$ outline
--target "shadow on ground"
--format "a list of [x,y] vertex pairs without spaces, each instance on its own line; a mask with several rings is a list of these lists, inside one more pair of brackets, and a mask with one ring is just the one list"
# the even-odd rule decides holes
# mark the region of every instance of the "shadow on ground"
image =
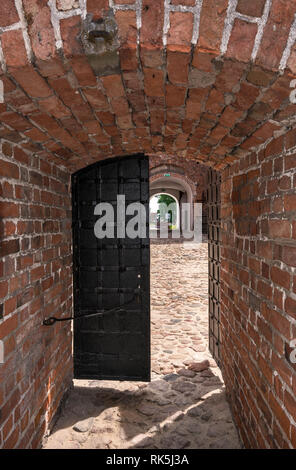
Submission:
[[[208,338],[208,250],[206,242],[194,246],[169,243],[151,246],[151,347],[152,379],[150,383],[107,381],[75,381],[75,387],[71,390],[60,417],[44,448],[90,448],[105,449],[128,448],[176,449],[185,448],[236,448],[240,447],[237,433],[232,420],[226,397],[221,373],[207,350]],[[209,360],[210,368],[197,373],[187,369],[186,365],[198,361]]]
[[76,385],[70,393],[58,422],[53,431],[54,443],[51,437],[50,448],[65,448],[65,433],[67,433],[69,447],[80,448],[165,448],[169,449],[194,448],[239,448],[237,436],[226,401],[222,382],[210,369],[188,378],[174,373],[147,384],[137,384],[129,382],[106,382],[90,382],[88,387]]

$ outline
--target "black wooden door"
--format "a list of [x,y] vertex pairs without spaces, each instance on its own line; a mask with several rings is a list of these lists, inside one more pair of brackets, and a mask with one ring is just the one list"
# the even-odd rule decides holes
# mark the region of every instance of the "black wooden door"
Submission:
[[208,173],[207,195],[208,215],[208,231],[209,275],[209,348],[216,362],[220,365],[220,346],[221,342],[220,329],[220,244],[220,232],[221,228],[220,215],[220,206],[221,200],[220,193],[221,177],[219,173],[209,168]]
[[[74,310],[74,377],[82,379],[133,380],[150,381],[150,282],[149,209],[149,166],[148,157],[139,154],[128,157],[105,160],[97,163],[75,173],[72,180],[73,216]],[[146,209],[147,238],[117,238],[117,195],[125,195],[126,205],[140,201]],[[114,209],[115,219],[115,238],[106,238],[100,239],[95,236],[94,226],[99,217],[93,213],[95,206],[102,202],[111,203]],[[133,217],[129,216],[126,221]]]

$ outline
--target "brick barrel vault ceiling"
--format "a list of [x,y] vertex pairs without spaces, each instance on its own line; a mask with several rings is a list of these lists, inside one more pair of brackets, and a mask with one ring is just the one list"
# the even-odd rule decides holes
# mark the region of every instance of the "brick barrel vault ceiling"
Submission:
[[[0,4],[0,39],[1,79],[4,85],[4,103],[0,104],[0,137],[21,144],[23,148],[32,151],[73,171],[101,159],[138,152],[161,154],[199,162],[220,169],[242,157],[254,147],[258,147],[271,138],[293,128],[296,106],[289,101],[291,79],[296,78],[296,2],[292,0],[182,0],[168,0],[156,2],[151,0],[52,0],[41,2],[37,0],[2,0]],[[82,25],[86,22],[87,14],[91,14],[94,21],[113,15],[118,28],[118,54],[120,66],[116,72],[95,75],[87,59],[81,39]]]

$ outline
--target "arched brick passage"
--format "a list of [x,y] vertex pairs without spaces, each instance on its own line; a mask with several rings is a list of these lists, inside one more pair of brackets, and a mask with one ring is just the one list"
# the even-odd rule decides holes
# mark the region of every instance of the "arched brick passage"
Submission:
[[[290,82],[296,76],[294,44],[296,37],[294,23],[295,5],[292,1],[275,0],[257,1],[253,8],[244,1],[221,0],[214,5],[208,0],[191,1],[182,7],[178,1],[156,4],[151,0],[144,1],[141,10],[139,2],[89,1],[52,1],[40,7],[37,0],[25,0],[16,4],[12,1],[4,1],[0,11],[2,72],[1,76],[4,86],[4,102],[1,106],[1,136],[14,142],[22,142],[23,147],[38,153],[41,157],[67,167],[72,171],[109,156],[136,152],[176,154],[221,169],[245,155],[250,148],[257,147],[275,134],[283,133],[292,125],[295,106],[289,102]],[[105,29],[115,30],[108,46],[101,38],[94,44],[89,33]],[[93,56],[101,58],[94,65]]]
[[195,183],[193,183],[193,181],[189,179],[187,175],[183,175],[178,172],[176,168],[170,169],[169,168],[165,166],[164,168],[162,165],[162,169],[157,172],[158,173],[153,173],[150,177],[150,183],[153,187],[153,183],[157,183],[160,179],[162,181],[161,182],[165,179],[165,175],[166,171],[170,176],[170,178],[172,178],[181,186],[183,186],[184,191],[188,190],[188,192],[190,191],[192,198],[196,198],[197,189]]
[[164,176],[164,173],[157,173],[153,174],[150,178],[150,194],[152,195],[164,193],[172,195],[177,200],[178,204],[178,209],[179,215],[178,219],[182,220],[181,213],[181,206],[184,202],[190,204],[191,224],[190,230],[194,229],[193,228],[193,216],[194,212],[193,208],[193,204],[197,199],[196,195],[197,191],[196,185],[186,176],[176,172],[177,170],[175,167],[175,171],[170,170],[169,177]]
[[163,178],[164,174],[169,173],[174,180],[175,178],[177,183],[184,187],[184,190],[187,194],[188,201],[204,204],[202,206],[202,222],[203,226],[202,229],[203,233],[207,234],[207,208],[205,195],[208,167],[202,164],[197,164],[194,161],[181,158],[177,155],[173,157],[169,157],[166,155],[150,155],[150,181],[153,186],[153,181],[157,181],[159,178]]
[[[1,276],[0,339],[4,340],[5,364],[0,366],[0,396],[1,402],[0,447],[38,447],[71,380],[71,339],[69,326],[56,325],[50,332],[40,328],[41,319],[49,313],[68,314],[72,308],[69,178],[72,172],[101,159],[140,152],[167,156],[173,162],[179,159],[201,163],[221,171],[222,187],[221,319],[223,326],[222,367],[236,422],[246,447],[296,448],[296,392],[295,365],[289,360],[290,342],[296,338],[295,323],[295,135],[294,124],[295,104],[290,101],[292,80],[296,78],[295,45],[295,3],[291,0],[217,0],[158,1],[150,0],[139,1],[103,0],[51,0],[42,4],[37,0],[3,0],[0,5],[1,77],[5,91],[0,108],[2,149],[0,170]],[[102,39],[95,45],[95,33],[105,30],[110,47]]]

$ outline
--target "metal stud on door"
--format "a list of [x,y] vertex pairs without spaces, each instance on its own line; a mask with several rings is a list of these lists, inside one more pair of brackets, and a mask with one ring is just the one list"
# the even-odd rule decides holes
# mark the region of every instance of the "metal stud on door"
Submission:
[[[82,379],[131,380],[150,381],[150,279],[149,210],[149,158],[141,154],[128,157],[111,159],[96,163],[74,174],[72,178],[73,218],[74,307],[74,377]],[[140,202],[146,207],[146,218],[147,234],[146,238],[119,238],[117,232],[119,222],[117,218],[117,195],[124,195],[126,204]],[[104,238],[100,239],[95,236],[94,227],[98,217],[94,212],[95,205],[102,202],[112,203],[115,217],[114,230],[115,238]]]
[[221,224],[220,217],[220,206],[221,200],[220,193],[221,177],[219,173],[209,168],[208,173],[207,195],[208,215],[208,232],[209,276],[209,348],[218,365],[220,364],[220,346],[221,342],[220,333],[220,228]]

